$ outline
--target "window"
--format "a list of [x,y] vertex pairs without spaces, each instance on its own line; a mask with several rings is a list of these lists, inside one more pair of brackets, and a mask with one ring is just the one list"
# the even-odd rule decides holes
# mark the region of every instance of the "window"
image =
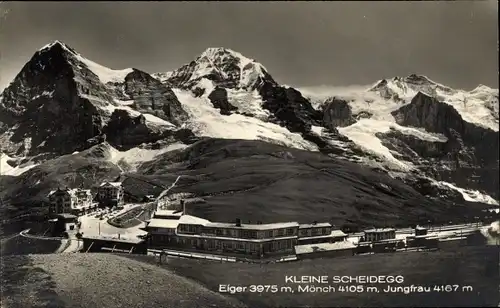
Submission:
[[279,236],[283,236],[284,234],[284,229],[278,229],[277,232],[278,237]]
[[292,228],[288,228],[287,231],[287,235],[289,236],[294,235],[294,229]]

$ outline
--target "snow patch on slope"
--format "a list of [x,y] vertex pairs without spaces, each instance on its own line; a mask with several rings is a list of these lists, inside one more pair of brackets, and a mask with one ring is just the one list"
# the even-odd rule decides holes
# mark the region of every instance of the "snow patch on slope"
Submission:
[[[383,145],[381,141],[376,135],[376,133],[387,133],[394,129],[404,134],[413,136],[422,140],[433,142],[446,142],[447,140],[445,136],[428,132],[423,129],[406,127],[398,125],[391,113],[396,110],[409,103],[409,100],[401,102],[390,99],[385,99],[375,92],[368,91],[369,86],[352,86],[350,87],[317,87],[300,89],[303,95],[313,101],[315,108],[321,109],[323,103],[329,98],[334,96],[340,99],[347,101],[354,117],[361,113],[366,113],[370,115],[370,118],[362,118],[350,126],[337,128],[340,133],[350,139],[361,148],[370,153],[385,159],[387,162],[387,166],[393,170],[408,171],[414,169],[413,165],[407,162],[402,162],[393,156],[393,152]],[[417,93],[409,89],[403,89],[398,93]],[[316,133],[322,134],[319,130]]]
[[200,88],[205,90],[204,95],[207,96],[215,89],[215,85],[214,85],[213,81],[210,80],[206,78],[201,78],[195,86],[194,88]]
[[454,107],[462,117],[464,121],[475,124],[484,128],[490,129],[494,131],[499,131],[499,126],[498,113],[499,109],[498,90],[496,92],[496,100],[493,93],[488,94],[481,90],[476,89],[470,92],[458,91],[450,95],[446,95],[438,90],[437,92],[442,101]]
[[303,139],[300,134],[289,132],[287,129],[275,124],[264,122],[258,119],[237,114],[226,116],[221,115],[218,109],[215,109],[207,98],[203,97],[195,98],[190,93],[175,89],[174,92],[185,109],[191,116],[191,120],[185,125],[189,128],[193,130],[195,134],[209,137],[230,139],[265,140],[285,145],[296,148],[314,151],[318,151],[317,146]]
[[120,162],[123,162],[135,169],[138,166],[142,163],[149,161],[154,160],[157,156],[173,150],[182,149],[188,147],[184,144],[180,143],[174,143],[164,148],[158,149],[148,149],[140,148],[136,147],[126,151],[120,151],[109,145],[110,156],[108,160],[118,166]]
[[129,68],[121,70],[114,70],[101,65],[83,57],[78,54],[76,56],[78,60],[85,64],[95,75],[97,75],[101,82],[105,84],[110,82],[115,83],[120,83],[124,82],[126,76],[132,72],[133,72],[133,68]]
[[257,118],[262,119],[266,119],[271,115],[268,111],[262,108],[263,101],[260,95],[256,89],[251,92],[241,89],[226,89],[228,96],[228,102],[234,106],[237,107],[239,111],[244,113],[251,114]]
[[337,128],[339,132],[354,142],[366,151],[383,158],[388,162],[388,168],[404,171],[409,171],[413,169],[413,165],[407,162],[403,162],[394,157],[391,151],[383,145],[380,139],[374,135],[378,132],[389,132],[392,123],[367,119],[363,119],[350,126]]
[[434,182],[437,184],[435,185],[444,186],[450,188],[457,191],[462,194],[464,200],[472,202],[477,202],[495,205],[499,205],[498,201],[486,194],[484,194],[476,190],[471,190],[458,187],[451,183],[446,182],[442,181]]
[[18,159],[15,159],[10,157],[6,154],[2,153],[0,153],[0,175],[18,176],[32,168],[37,166],[39,164],[27,163],[14,167],[8,162],[10,161],[14,162],[17,160],[22,160],[22,158]]
[[146,125],[161,126],[165,126],[171,128],[176,127],[175,125],[154,115],[137,111],[130,107],[135,102],[132,100],[122,100],[114,99],[112,103],[95,96],[80,94],[81,98],[86,98],[94,102],[98,102],[97,107],[106,113],[104,117],[102,117],[103,123],[107,123],[110,117],[115,110],[121,110],[125,111],[132,117],[137,117],[143,115],[146,121]]
[[33,96],[31,99],[31,100],[35,100],[41,97],[53,97],[54,91],[43,91],[41,94]]
[[152,124],[154,124],[164,126],[172,127],[172,128],[176,127],[175,125],[167,121],[155,116],[151,114],[144,113],[143,116],[145,117],[146,121]]

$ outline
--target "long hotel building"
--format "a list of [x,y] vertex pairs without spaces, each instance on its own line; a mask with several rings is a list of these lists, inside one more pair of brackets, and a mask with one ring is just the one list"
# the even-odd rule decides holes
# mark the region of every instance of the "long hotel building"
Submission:
[[262,257],[283,254],[293,254],[296,245],[313,243],[343,241],[348,236],[340,230],[332,230],[332,226],[328,223],[300,224],[296,222],[290,222],[263,224],[242,224],[239,219],[234,223],[225,223],[213,222],[190,215],[184,215],[180,212],[164,210],[156,212],[145,228],[148,233],[148,249],[174,249],[203,251],[220,254],[242,254],[254,257]]

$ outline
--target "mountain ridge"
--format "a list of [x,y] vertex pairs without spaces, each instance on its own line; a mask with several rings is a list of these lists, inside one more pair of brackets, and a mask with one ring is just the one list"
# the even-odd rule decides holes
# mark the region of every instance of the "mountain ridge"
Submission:
[[[188,150],[193,145],[222,138],[244,147],[251,146],[235,139],[256,141],[252,146],[262,146],[260,141],[296,149],[318,152],[333,160],[353,162],[363,168],[374,170],[412,187],[422,198],[436,201],[448,198],[453,203],[498,204],[498,144],[498,117],[493,116],[498,107],[498,91],[481,85],[468,92],[440,85],[423,75],[412,75],[381,80],[361,91],[331,95],[322,101],[314,101],[301,89],[278,84],[261,64],[228,48],[208,48],[192,61],[171,72],[150,74],[135,68],[112,70],[85,58],[64,43],[57,41],[38,50],[2,95],[0,103],[0,140],[2,144],[0,167],[16,178],[33,178],[35,170],[48,168],[51,179],[26,182],[30,189],[41,194],[61,176],[58,164],[73,166],[66,169],[72,177],[79,178],[78,174],[104,159],[114,172],[144,172],[141,168],[158,160],[167,165],[179,163],[162,160],[164,153]],[[104,145],[112,154],[112,158],[90,158],[79,155]],[[19,191],[13,204],[19,204],[28,199]],[[2,181],[0,176],[0,183],[7,183],[17,191],[10,176]],[[301,183],[307,186],[308,178],[300,178]],[[79,186],[82,180],[68,182]],[[81,163],[70,164],[73,159]],[[490,141],[481,143],[483,137]]]

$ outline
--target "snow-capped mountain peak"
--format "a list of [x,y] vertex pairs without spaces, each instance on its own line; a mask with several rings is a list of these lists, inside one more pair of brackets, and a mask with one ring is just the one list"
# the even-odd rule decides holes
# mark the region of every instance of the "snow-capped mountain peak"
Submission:
[[47,44],[38,50],[38,52],[44,52],[59,48],[72,54],[78,54],[75,50],[66,44],[58,40],[55,40],[54,42]]
[[468,93],[474,94],[478,94],[480,93],[487,94],[494,94],[498,95],[498,89],[494,89],[488,86],[481,84],[475,88]]
[[381,80],[368,90],[371,91],[380,93],[381,96],[387,99],[406,100],[413,98],[419,91],[430,96],[436,96],[438,92],[445,95],[451,95],[457,92],[457,91],[449,87],[443,85],[432,80],[428,77],[424,75],[411,74],[411,75],[404,77],[397,76],[390,79],[385,79]]
[[212,81],[215,85],[227,88],[244,89],[256,89],[265,81],[275,83],[263,65],[231,49],[220,47],[211,47],[202,52],[195,60],[174,71],[165,73],[157,73],[153,75],[160,80],[181,88],[191,88],[198,84],[205,79]]
[[126,76],[134,70],[129,68],[118,70],[112,69],[99,64],[84,57],[74,49],[68,45],[58,40],[53,42],[42,47],[35,55],[39,54],[43,54],[47,52],[59,52],[59,50],[63,51],[73,59],[71,60],[76,60],[75,66],[78,67],[82,64],[86,66],[89,70],[97,76],[101,82],[105,84],[110,82],[114,83],[118,83],[123,82]]

